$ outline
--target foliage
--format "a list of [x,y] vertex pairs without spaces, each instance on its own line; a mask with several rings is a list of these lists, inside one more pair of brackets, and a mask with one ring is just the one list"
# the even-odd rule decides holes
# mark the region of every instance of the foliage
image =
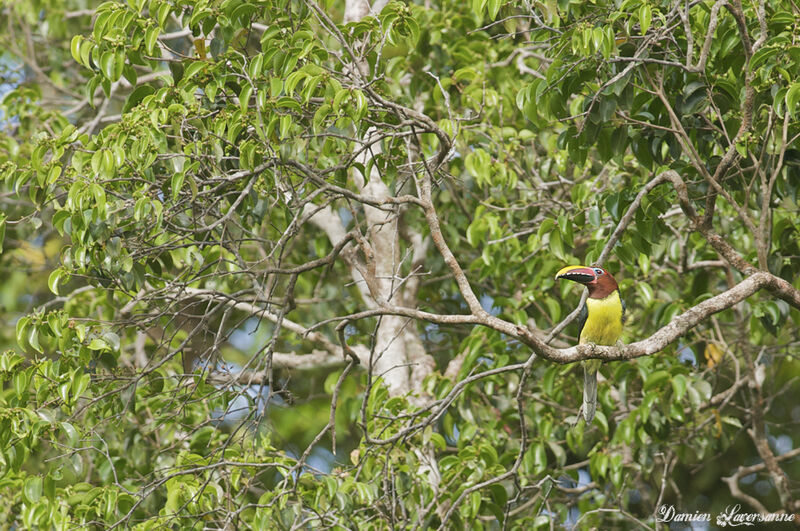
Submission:
[[[532,358],[529,346],[488,323],[484,314],[529,330],[552,330],[576,305],[580,294],[552,277],[566,263],[607,262],[630,309],[624,341],[642,340],[706,299],[736,285],[757,268],[800,286],[798,194],[800,66],[796,13],[787,1],[620,2],[391,2],[373,16],[354,15],[361,3],[266,0],[132,0],[91,5],[72,0],[4,1],[0,6],[10,23],[0,31],[2,81],[0,287],[0,478],[2,526],[27,528],[141,528],[448,527],[656,526],[657,503],[673,503],[687,513],[717,511],[742,499],[753,510],[799,512],[797,447],[798,311],[788,296],[756,295],[711,317],[656,355],[604,364],[595,423],[578,422],[580,368]],[[688,186],[690,216],[670,181],[658,180],[669,169]],[[625,229],[607,261],[603,252],[618,224]],[[575,343],[572,324],[555,346]]]

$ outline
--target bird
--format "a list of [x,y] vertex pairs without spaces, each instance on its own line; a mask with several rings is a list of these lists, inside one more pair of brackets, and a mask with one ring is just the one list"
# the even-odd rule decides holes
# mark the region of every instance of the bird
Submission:
[[[603,268],[580,265],[570,265],[559,270],[555,278],[573,281],[585,285],[588,290],[588,298],[581,308],[578,316],[579,344],[613,345],[618,342],[622,333],[625,319],[625,304],[620,295],[619,287],[613,276]],[[582,361],[584,372],[583,415],[587,424],[591,423],[595,415],[597,403],[597,372],[602,364],[601,360],[591,360]]]

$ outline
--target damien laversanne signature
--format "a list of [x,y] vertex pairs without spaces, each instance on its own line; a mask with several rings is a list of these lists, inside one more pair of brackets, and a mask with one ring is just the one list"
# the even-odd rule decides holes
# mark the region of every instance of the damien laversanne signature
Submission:
[[[785,522],[791,522],[795,520],[796,516],[795,514],[781,512],[775,513],[752,513],[742,512],[741,504],[727,506],[725,510],[716,516],[716,525],[721,527],[752,526],[758,523]],[[701,522],[699,521],[711,522],[712,518],[711,513],[705,513],[698,511],[692,513],[678,512],[673,505],[661,505],[658,509],[656,519],[660,522]]]

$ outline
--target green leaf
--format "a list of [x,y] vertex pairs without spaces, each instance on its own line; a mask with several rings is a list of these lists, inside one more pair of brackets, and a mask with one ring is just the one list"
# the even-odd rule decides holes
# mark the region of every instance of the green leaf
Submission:
[[489,20],[495,20],[499,11],[501,4],[503,0],[488,0],[488,10]]
[[100,42],[103,36],[106,25],[109,19],[114,13],[110,10],[100,11],[98,8],[98,16],[96,17],[92,33],[92,35],[94,38],[95,42]]
[[75,447],[79,440],[79,434],[75,427],[71,423],[67,422],[62,422],[61,427],[64,433],[67,437],[67,443],[69,447]]
[[651,24],[652,18],[652,8],[647,4],[645,4],[640,7],[639,11],[639,15],[640,29],[641,35],[645,35]]
[[769,59],[773,58],[779,52],[778,48],[771,46],[764,46],[754,53],[750,61],[748,66],[751,71],[755,71],[760,66],[766,62]]
[[[644,253],[640,253],[637,261],[639,267],[639,271],[642,276],[647,276],[649,272],[650,268],[650,256]],[[651,294],[652,296],[652,289]]]
[[561,304],[556,300],[552,298],[547,298],[545,301],[548,311],[550,318],[555,322],[561,319]]
[[51,272],[48,278],[48,287],[53,294],[59,295],[58,290],[58,285],[61,278],[65,273],[64,269],[58,268]]
[[122,75],[125,67],[125,62],[126,56],[124,50],[118,49],[114,54],[114,59],[113,70],[111,80],[114,81],[118,81]]
[[606,209],[612,217],[615,222],[618,222],[621,216],[620,211],[620,201],[621,193],[615,193],[606,197],[605,203]]
[[603,30],[599,27],[594,27],[592,30],[592,43],[595,51],[601,51],[603,43],[604,35]]
[[30,323],[30,317],[24,316],[19,319],[16,324],[16,338],[17,342],[22,349],[25,349],[27,344],[27,328]]
[[736,427],[738,429],[742,429],[743,427],[742,423],[741,422],[738,418],[729,416],[725,416],[721,418],[721,421],[726,424]]
[[671,383],[677,400],[681,400],[685,393],[687,388],[688,383],[685,375],[681,374],[677,374],[671,379]]
[[182,172],[173,174],[171,181],[171,196],[173,201],[177,201],[178,198],[185,179],[185,174]]
[[145,33],[145,49],[146,53],[150,56],[154,55],[155,48],[161,29],[157,26],[150,26]]
[[547,467],[547,457],[545,447],[542,443],[535,444],[533,449],[534,461],[534,475],[537,475],[544,471]]
[[7,351],[7,352],[0,354],[0,372],[8,372],[12,370],[19,364],[23,362],[25,358],[16,353],[11,351]]
[[479,20],[483,20],[483,13],[486,7],[487,0],[472,0],[472,9],[473,13],[477,16]]
[[561,261],[565,261],[566,259],[563,243],[559,230],[553,230],[550,234],[549,244],[549,248],[552,253]]
[[[106,196],[104,188],[97,183],[93,183],[90,188],[99,212],[103,215],[105,213],[106,201]],[[111,173],[114,166],[112,161],[103,165],[109,167],[108,173]],[[108,151],[104,152],[104,157],[110,160],[113,155]]]
[[776,303],[771,301],[766,301],[768,302],[763,303],[763,307],[764,311],[768,314],[771,320],[771,325],[777,325],[780,320],[781,316],[780,309]]
[[70,380],[60,383],[58,387],[58,392],[59,396],[63,402],[63,403],[68,405],[71,404],[70,396],[71,382]]
[[652,287],[648,283],[644,282],[636,282],[636,288],[639,293],[642,300],[643,305],[646,306],[652,302],[654,297],[654,293]]
[[133,90],[128,97],[123,108],[123,113],[126,113],[137,105],[146,97],[154,93],[155,89],[150,85],[140,85]]
[[2,254],[5,234],[6,228],[6,223],[7,217],[4,213],[0,213],[0,254]]
[[281,116],[280,121],[280,130],[279,135],[282,140],[288,136],[289,130],[292,124],[292,116],[288,114]]
[[609,429],[607,417],[599,407],[595,414],[595,421],[600,428],[600,430],[604,435],[609,433]]
[[669,373],[663,370],[659,370],[649,374],[646,376],[645,381],[643,388],[644,392],[654,388],[659,386],[663,382],[669,378]]
[[40,353],[43,353],[43,349],[39,342],[39,337],[38,330],[35,326],[31,327],[28,336],[28,344],[33,348]]
[[72,39],[70,43],[70,51],[72,56],[77,63],[82,64],[80,52],[83,38],[79,35],[75,35]]
[[707,381],[703,380],[696,380],[693,385],[700,395],[704,401],[708,401],[711,397],[712,391],[711,385]]
[[47,315],[47,322],[50,329],[56,337],[62,337],[62,328],[63,328],[60,314],[54,312]]
[[80,58],[79,63],[88,68],[90,65],[89,58],[90,60],[90,55],[96,46],[90,41],[84,39],[80,46]]
[[30,381],[28,377],[28,371],[20,371],[15,373],[13,379],[13,385],[15,393],[18,398],[22,398],[25,393],[27,392]]
[[[633,443],[634,431],[634,417],[630,416],[624,420],[619,424],[617,429],[613,437],[627,444]],[[605,455],[603,454],[595,454],[598,455]]]
[[481,217],[476,217],[466,230],[467,241],[471,247],[477,247],[477,244],[482,241],[486,234],[485,225]]
[[114,53],[110,51],[105,51],[102,55],[100,59],[100,68],[104,76],[108,79],[113,80],[115,64],[115,57]]
[[24,481],[23,493],[25,500],[29,503],[34,504],[38,502],[42,495],[42,478],[39,476],[30,476]]
[[800,100],[800,83],[793,83],[785,95],[786,108],[792,118],[796,117],[795,116],[795,111],[797,104],[798,100]]
[[239,95],[240,106],[243,112],[247,111],[251,97],[253,88],[250,84],[246,84],[242,89]]
[[86,326],[81,324],[77,324],[74,329],[80,343],[81,341],[81,343],[85,340],[86,334]]
[[91,378],[90,374],[86,373],[79,373],[73,376],[71,388],[73,400],[76,400],[81,397],[88,387],[90,382]]
[[548,440],[547,443],[550,449],[553,453],[555,455],[558,466],[565,466],[567,457],[566,452],[563,447],[556,442],[552,440]]
[[169,15],[171,10],[171,6],[166,1],[158,7],[156,15],[157,20],[158,24],[162,29],[166,29],[166,20]]
[[248,73],[251,79],[257,79],[261,74],[263,69],[264,61],[264,56],[262,52],[253,57],[248,67]]
[[97,337],[92,339],[87,347],[91,350],[103,350],[108,348],[108,346],[104,340]]

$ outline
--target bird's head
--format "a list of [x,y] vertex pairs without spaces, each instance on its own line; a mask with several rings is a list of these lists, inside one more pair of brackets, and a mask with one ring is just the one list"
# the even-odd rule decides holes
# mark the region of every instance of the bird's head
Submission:
[[572,265],[563,268],[556,274],[556,279],[564,279],[569,280],[583,284],[588,288],[588,295],[590,298],[601,299],[606,297],[614,291],[618,289],[617,283],[611,274],[602,268],[579,265]]

